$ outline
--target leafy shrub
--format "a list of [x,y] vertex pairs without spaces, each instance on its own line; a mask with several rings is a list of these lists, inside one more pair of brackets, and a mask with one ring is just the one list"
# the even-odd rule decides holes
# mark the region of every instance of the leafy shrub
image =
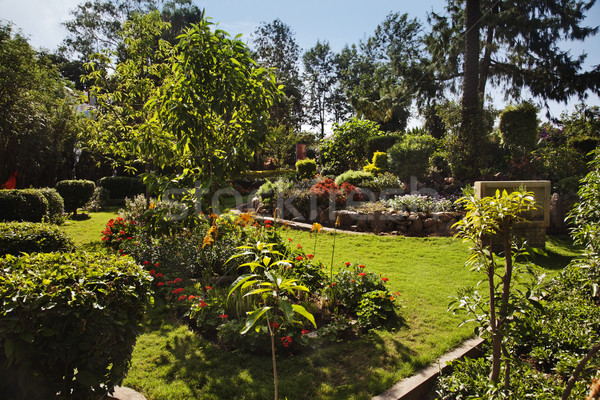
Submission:
[[394,315],[394,297],[386,290],[375,290],[363,294],[359,303],[356,308],[357,322],[361,328],[366,329],[378,328],[387,320]]
[[37,189],[46,199],[48,203],[48,221],[52,223],[60,223],[63,221],[64,207],[64,203],[63,199],[55,188],[43,188],[41,189]]
[[351,184],[357,186],[364,181],[373,180],[374,177],[372,173],[367,172],[363,171],[357,171],[349,170],[338,176],[335,180],[335,184],[339,186],[346,182]]
[[240,172],[240,178],[251,179],[260,180],[258,179],[280,178],[280,177],[285,178],[291,179],[296,175],[296,170],[292,169],[279,169],[277,170],[251,171]]
[[95,186],[94,182],[87,180],[64,180],[66,181],[61,181],[56,184],[56,189],[64,199],[65,212],[72,212],[76,214],[77,208],[82,207],[90,200],[94,192]]
[[500,115],[500,131],[504,146],[511,154],[517,154],[526,152],[534,149],[538,136],[537,108],[531,103],[525,102],[515,106],[508,106]]
[[137,177],[118,176],[102,177],[99,182],[99,187],[103,188],[108,191],[109,197],[111,199],[118,199],[122,200],[128,197],[132,197],[145,192],[145,187],[141,179]]
[[296,161],[296,175],[297,179],[301,180],[306,179],[312,179],[316,175],[317,169],[317,165],[315,159],[307,159]]
[[278,197],[282,195],[286,192],[294,187],[294,184],[288,180],[284,178],[280,178],[274,182],[269,181],[269,180],[258,189],[257,194],[263,204],[273,205],[276,202]]
[[375,175],[373,179],[369,181],[365,181],[361,182],[358,186],[365,189],[368,189],[374,192],[380,193],[386,191],[392,191],[396,194],[402,194],[404,193],[403,189],[404,185],[400,178],[392,173],[387,172]]
[[342,172],[349,169],[361,169],[366,163],[367,157],[366,146],[366,142],[370,137],[382,135],[382,131],[379,131],[377,123],[367,120],[363,120],[353,117],[342,125],[334,124],[333,129],[334,133],[332,138],[323,142],[321,148],[321,153],[322,163],[325,165],[331,164],[330,168],[334,171],[336,165],[343,168]]
[[136,233],[136,221],[132,220],[128,221],[118,215],[115,219],[110,219],[107,223],[104,230],[102,232],[102,242],[107,246],[111,248],[117,248],[123,242],[127,240],[132,240]]
[[83,208],[86,211],[95,211],[93,212],[101,211],[105,207],[110,204],[110,196],[109,192],[104,188],[99,186],[94,189],[93,195],[88,202],[87,202]]
[[383,152],[375,152],[373,155],[372,162],[365,166],[363,169],[365,172],[369,172],[374,174],[378,173],[382,173],[386,171],[388,167],[387,153]]
[[429,159],[436,149],[437,143],[436,139],[428,135],[412,136],[414,135],[406,135],[388,151],[388,162],[389,170],[397,175],[404,180],[408,180],[412,176],[420,177],[426,173],[429,166]]
[[0,190],[0,221],[13,221],[42,222],[48,215],[48,201],[41,191],[33,189],[13,189],[11,190]]
[[120,382],[127,370],[145,306],[150,298],[150,278],[133,260],[99,253],[42,253],[35,255],[26,255],[18,258],[10,256],[0,259],[0,334],[0,383],[7,398],[49,399],[54,398],[85,399],[100,395]]
[[316,197],[317,203],[323,206],[327,206],[331,200],[335,202],[336,205],[341,206],[345,204],[348,197],[351,193],[353,196],[353,201],[359,201],[363,198],[362,193],[357,190],[355,186],[345,182],[339,187],[332,179],[326,178],[320,180],[310,188],[310,193]]
[[368,158],[372,157],[376,152],[383,152],[385,153],[395,144],[402,138],[402,135],[396,134],[384,134],[386,135],[374,136],[369,137],[366,141],[366,154]]
[[0,257],[7,254],[18,255],[21,253],[48,252],[69,252],[75,249],[74,241],[66,234],[54,225],[40,223],[18,222],[8,222],[6,223],[0,223]]

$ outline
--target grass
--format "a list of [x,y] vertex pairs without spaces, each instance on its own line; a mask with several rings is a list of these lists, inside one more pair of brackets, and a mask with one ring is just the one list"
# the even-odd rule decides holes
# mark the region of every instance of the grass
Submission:
[[[333,267],[338,268],[348,261],[366,265],[367,269],[388,277],[390,290],[400,292],[403,300],[401,313],[404,323],[389,330],[377,330],[356,340],[340,342],[289,357],[278,357],[280,397],[291,399],[368,399],[383,392],[401,379],[411,375],[472,335],[474,325],[459,326],[464,317],[447,312],[447,305],[459,288],[476,284],[482,277],[463,266],[467,256],[467,245],[451,238],[413,238],[367,235],[350,235],[337,233]],[[271,399],[273,385],[270,357],[224,351],[192,332],[158,301],[148,313],[133,353],[131,368],[122,383],[143,393],[148,400],[179,399]],[[314,253],[317,260],[330,267],[334,235],[319,232],[315,249],[315,238],[306,232],[289,230],[282,234],[292,239],[292,245],[300,244],[307,253]],[[547,248],[550,258],[535,261],[545,273],[556,274],[570,258],[578,254],[567,238],[549,237]],[[63,228],[79,235],[78,242],[83,243],[84,237],[97,241],[106,221],[115,215],[108,213],[92,213],[88,221],[75,221]]]
[[79,213],[77,220],[67,219],[59,228],[72,237],[76,245],[86,250],[95,250],[101,243],[101,233],[108,221],[112,218],[116,217],[118,209],[117,207],[112,207],[100,212],[88,212],[84,214]]

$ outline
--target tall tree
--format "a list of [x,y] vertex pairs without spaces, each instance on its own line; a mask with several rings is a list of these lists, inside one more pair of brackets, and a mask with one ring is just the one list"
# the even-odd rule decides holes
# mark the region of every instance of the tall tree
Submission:
[[270,23],[261,22],[252,35],[253,56],[259,65],[272,69],[278,83],[282,85],[283,96],[273,105],[271,113],[273,125],[278,126],[283,125],[288,133],[293,128],[297,130],[300,128],[302,115],[302,85],[299,75],[298,65],[300,54],[300,48],[296,42],[293,32],[290,27],[277,18]]
[[357,46],[345,47],[337,57],[340,82],[349,101],[357,115],[379,123],[382,129],[388,131],[400,131],[406,128],[410,107],[416,91],[412,76],[416,65],[420,64],[419,60],[422,44],[420,35],[421,25],[414,19],[409,19],[407,14],[390,13],[376,29],[374,34]]
[[334,67],[335,63],[334,54],[331,50],[329,43],[317,41],[316,45],[304,53],[303,57],[304,71],[303,78],[305,85],[306,96],[305,101],[306,116],[308,122],[311,126],[319,128],[319,139],[325,137],[325,125],[329,118],[330,103],[333,89],[336,82],[336,77]]
[[[473,162],[478,144],[484,134],[480,128],[473,108],[482,109],[488,83],[503,89],[507,98],[519,100],[525,87],[530,94],[545,103],[549,100],[566,101],[573,96],[585,97],[587,90],[600,93],[600,65],[584,72],[583,67],[586,55],[572,56],[569,50],[563,50],[563,40],[583,40],[597,33],[598,28],[582,26],[585,14],[594,4],[596,0],[582,1],[552,0],[448,0],[447,15],[433,13],[428,17],[433,25],[432,33],[427,40],[437,72],[437,79],[446,81],[448,87],[456,87],[456,83],[462,78],[463,98],[462,139],[455,141],[466,165]],[[479,166],[476,162],[475,167],[464,170],[467,178],[477,178]]]
[[135,13],[145,14],[154,11],[159,11],[164,21],[170,23],[170,28],[163,32],[163,39],[173,42],[186,26],[200,20],[202,12],[199,8],[193,5],[191,0],[89,0],[70,11],[73,18],[63,24],[69,33],[63,42],[60,50],[62,54],[87,62],[90,55],[105,50],[116,50],[123,45],[121,33],[125,23]]
[[36,52],[22,35],[14,32],[12,24],[0,25],[0,161],[0,180],[2,184],[12,173],[17,172],[17,183],[19,187],[36,186],[53,186],[58,179],[71,178],[76,137],[80,122],[74,110],[76,99],[68,85],[45,54]]

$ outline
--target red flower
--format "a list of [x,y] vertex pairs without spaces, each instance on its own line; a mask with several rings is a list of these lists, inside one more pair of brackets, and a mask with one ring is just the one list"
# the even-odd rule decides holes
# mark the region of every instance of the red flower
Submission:
[[127,237],[127,240],[132,240],[132,237]]
[[122,230],[118,233],[121,235],[125,235],[125,231]]
[[355,280],[353,279],[351,279],[351,282],[355,282]]
[[155,265],[155,267],[159,267],[159,263],[157,262],[153,265]]
[[297,256],[296,259],[296,261],[302,261],[304,258],[301,256]]
[[158,278],[162,278],[164,275],[165,274],[159,273],[158,272],[155,276]]
[[292,338],[288,336],[285,336],[281,338],[281,341],[285,348],[291,345],[292,343]]
[[351,262],[346,262],[345,264],[346,266],[350,266],[351,264]]
[[272,228],[273,227],[269,224],[267,224],[264,226],[268,229]]
[[332,282],[329,286],[330,288],[336,285],[335,281],[333,284]]
[[223,314],[218,316],[220,317],[218,318],[227,319],[228,317],[228,315],[227,314]]
[[275,322],[271,322],[270,325],[273,329],[277,329],[279,326],[279,324]]
[[358,274],[358,276],[362,276],[361,277],[366,275],[366,273],[362,272]]
[[388,282],[389,280],[390,279],[386,277],[382,277],[382,281],[384,282]]
[[291,242],[294,240],[292,238],[288,238],[288,241]]
[[191,295],[189,296],[188,297],[188,301],[191,301],[197,296]]
[[301,334],[307,334],[311,332],[305,329],[304,328],[301,332]]
[[308,254],[306,257],[309,259],[313,259],[314,257],[314,255],[312,254]]
[[159,286],[163,286],[166,284],[164,282],[160,282],[156,285]]
[[145,261],[144,260],[143,265],[148,265],[151,263],[149,261]]
[[206,286],[206,290],[211,290],[212,288],[212,286]]
[[272,224],[272,220],[268,219],[263,222],[266,224]]
[[201,300],[199,304],[197,305],[200,307],[207,307],[208,305],[207,303],[202,300]]
[[302,246],[299,244],[297,244],[297,248],[300,249],[302,249]]
[[359,264],[358,267],[362,269],[366,268],[366,266],[361,264]]
[[187,297],[184,295],[183,295],[179,297],[178,300],[178,301],[182,301],[186,299]]

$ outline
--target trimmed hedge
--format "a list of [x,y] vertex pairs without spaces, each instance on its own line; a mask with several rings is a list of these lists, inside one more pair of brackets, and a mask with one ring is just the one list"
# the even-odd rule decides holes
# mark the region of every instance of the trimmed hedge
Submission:
[[64,180],[66,181],[61,181],[56,184],[56,189],[63,198],[64,202],[65,211],[70,212],[74,212],[76,215],[77,208],[82,207],[88,202],[94,193],[95,185],[93,181],[85,180]]
[[32,189],[13,189],[9,190],[0,190],[0,221],[17,221],[40,222],[48,216],[48,201],[44,195],[38,190]]
[[300,160],[296,162],[296,175],[297,179],[301,180],[306,179],[312,179],[316,175],[317,171],[317,165],[315,159],[303,159],[305,160]]
[[123,200],[126,198],[132,198],[139,194],[145,193],[145,187],[141,179],[136,177],[117,176],[113,177],[104,177],[100,179],[99,186],[107,190],[109,194],[110,199],[118,199]]
[[54,251],[68,252],[75,249],[75,245],[72,239],[57,227],[53,225],[41,223],[19,222],[8,222],[4,223],[0,223],[0,257],[7,254],[18,255],[23,252],[25,253],[44,252],[56,252]]
[[7,399],[50,399],[57,398],[80,399],[98,398],[107,390],[120,382],[127,371],[145,307],[150,299],[150,276],[130,258],[98,253],[43,253],[19,257],[9,256],[0,260],[0,359],[0,385],[3,389],[2,398]]
[[64,201],[62,197],[55,188],[42,188],[41,189],[37,189],[46,199],[48,203],[48,210],[47,214],[49,222],[54,223],[58,223],[62,221],[64,210]]
[[371,172],[349,170],[339,175],[335,180],[335,185],[341,186],[345,182],[349,183],[355,186],[360,184],[366,180],[374,180],[374,176]]
[[367,139],[366,144],[366,149],[367,157],[370,158],[374,155],[375,152],[386,152],[402,138],[401,134],[386,134],[388,135],[374,136]]
[[282,177],[293,178],[297,170],[291,169],[280,169],[278,170],[273,170],[251,171],[247,171],[239,173],[239,179],[262,179],[277,178]]

